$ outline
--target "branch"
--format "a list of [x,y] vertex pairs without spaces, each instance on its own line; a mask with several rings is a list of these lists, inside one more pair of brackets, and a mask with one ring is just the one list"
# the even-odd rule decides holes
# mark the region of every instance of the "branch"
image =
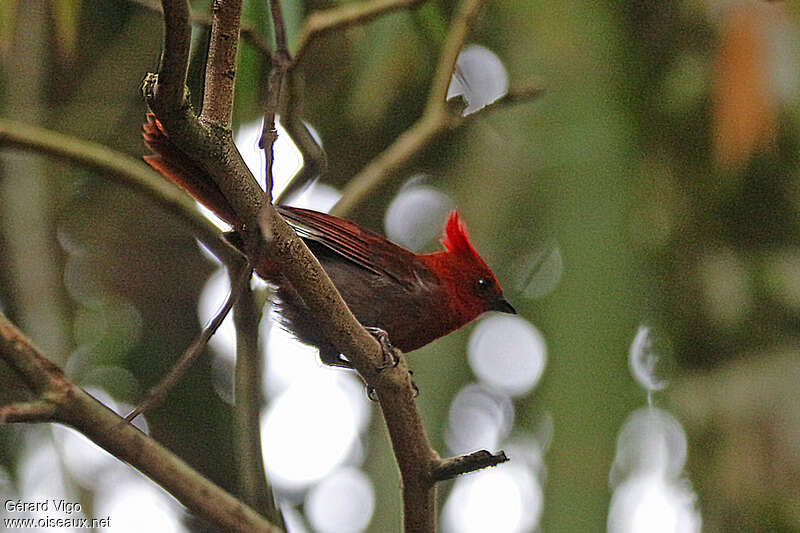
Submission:
[[276,51],[271,57],[272,66],[268,78],[268,94],[265,106],[261,137],[259,141],[259,146],[265,153],[266,164],[265,169],[265,177],[267,202],[272,204],[273,183],[274,144],[278,137],[275,118],[283,98],[289,96],[283,94],[284,78],[291,59],[288,51],[284,21],[279,0],[269,0],[276,44]]
[[[262,318],[263,305],[258,302],[249,286],[245,285],[234,310],[234,322],[236,330],[235,407],[234,416],[236,459],[238,467],[239,493],[243,501],[259,511],[271,521],[284,528],[286,527],[266,475],[262,454],[260,422],[263,404],[262,381],[263,368],[261,350],[259,346],[259,323]],[[231,275],[231,287],[237,283]]]
[[244,291],[253,271],[248,264],[237,266],[238,273],[235,281],[231,285],[230,292],[223,306],[184,353],[161,380],[149,390],[144,399],[125,417],[126,421],[130,422],[159,403],[166,395],[180,380],[203,352],[210,339],[221,325],[233,306]]
[[189,8],[187,0],[162,0],[163,13],[165,22],[164,39],[164,46],[159,67],[161,78],[156,89],[156,98],[163,103],[165,107],[180,109],[184,103],[184,90],[189,59],[191,32],[189,21]]
[[383,14],[406,8],[414,8],[425,0],[375,0],[370,2],[351,2],[329,9],[312,13],[307,19],[301,35],[289,70],[294,70],[302,60],[310,44],[319,37],[334,30],[354,25],[366,23]]
[[241,8],[241,0],[213,0],[212,5],[212,25],[205,80],[205,87],[201,117],[201,121],[212,124],[224,129],[230,129],[232,122],[232,116],[236,67],[236,58],[238,46]]
[[56,410],[53,404],[44,400],[36,400],[27,402],[20,402],[0,407],[0,424],[31,422],[54,421]]
[[463,0],[459,6],[458,10],[453,20],[441,54],[427,104],[426,113],[445,112],[446,96],[455,68],[458,56],[464,44],[468,32],[475,20],[485,0]]
[[435,530],[435,482],[431,475],[432,467],[439,458],[428,442],[415,402],[415,394],[405,359],[398,351],[399,365],[381,370],[384,355],[378,343],[356,319],[316,259],[297,235],[283,220],[271,204],[263,206],[259,222],[270,259],[277,263],[294,288],[306,303],[314,319],[340,353],[345,354],[368,385],[375,390],[382,409],[402,478],[405,533],[429,533]]
[[166,181],[149,167],[139,160],[112,150],[104,146],[33,126],[0,119],[0,145],[32,151],[66,159],[96,170],[130,188],[147,196],[166,211],[175,215],[184,226],[222,261],[228,263],[240,255],[221,239],[219,230],[197,210],[195,203],[182,191]]
[[[208,519],[225,531],[279,533],[283,531],[265,520],[250,508],[204,477],[168,450],[125,421],[112,411],[65,378],[62,371],[41,354],[19,330],[0,312],[0,357],[22,375],[38,399],[31,402],[6,406],[0,412],[7,416],[0,418],[2,422],[24,421],[29,422],[59,422],[74,428],[119,459],[128,463],[166,489],[191,512]],[[14,412],[21,414],[15,418]]]
[[401,134],[390,146],[371,161],[357,174],[350,180],[344,188],[340,199],[330,212],[337,216],[345,216],[349,213],[360,203],[385,182],[396,176],[428,146],[448,129],[447,115],[442,113],[431,114],[426,112],[412,127]]
[[[159,74],[148,74],[143,83],[143,93],[149,106],[161,123],[172,142],[210,175],[230,204],[248,228],[255,228],[258,211],[264,200],[264,194],[233,143],[229,114],[233,99],[234,65],[241,3],[237,0],[219,0],[213,4],[217,9],[212,17],[212,34],[210,48],[214,53],[207,66],[202,121],[194,112],[185,93],[185,66],[188,62],[188,50],[179,47],[165,48]],[[165,16],[166,35],[188,31],[188,14],[186,20]],[[178,90],[168,85],[178,83],[183,97],[180,101],[164,99],[161,94],[171,94]],[[185,4],[187,0],[162,0],[166,16],[169,5],[176,3]],[[248,230],[245,235],[248,242],[254,238]],[[179,69],[180,73],[168,70]]]
[[509,460],[503,451],[493,454],[485,450],[481,450],[469,454],[453,458],[437,460],[432,472],[432,478],[436,481],[443,481],[448,480],[460,475],[488,467],[496,466]]
[[[361,202],[382,185],[396,176],[419,156],[421,152],[446,132],[461,126],[470,117],[463,117],[457,108],[448,104],[446,100],[447,91],[452,78],[458,56],[471,26],[476,18],[485,0],[464,0],[461,5],[453,21],[439,60],[425,111],[417,122],[396,139],[396,141],[371,161],[356,175],[349,181],[342,192],[342,197],[330,212],[338,216],[344,216],[350,212]],[[483,110],[496,109],[500,106],[533,98],[541,93],[539,86],[510,89],[507,94],[488,106]],[[479,113],[472,113],[471,117]]]

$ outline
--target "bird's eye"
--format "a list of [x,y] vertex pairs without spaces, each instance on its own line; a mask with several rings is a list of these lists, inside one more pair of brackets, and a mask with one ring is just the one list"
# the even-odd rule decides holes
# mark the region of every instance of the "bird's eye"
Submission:
[[477,287],[480,291],[484,291],[488,289],[490,286],[489,280],[486,278],[479,278],[477,282]]

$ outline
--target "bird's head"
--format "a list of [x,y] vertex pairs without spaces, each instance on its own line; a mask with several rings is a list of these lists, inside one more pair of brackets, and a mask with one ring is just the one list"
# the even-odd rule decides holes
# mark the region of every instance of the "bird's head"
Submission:
[[431,266],[445,287],[445,293],[450,300],[449,304],[461,317],[464,321],[468,321],[487,311],[497,311],[515,314],[515,310],[504,296],[501,288],[495,275],[470,243],[466,228],[457,211],[453,210],[448,217],[441,240],[446,251],[430,255],[435,258]]

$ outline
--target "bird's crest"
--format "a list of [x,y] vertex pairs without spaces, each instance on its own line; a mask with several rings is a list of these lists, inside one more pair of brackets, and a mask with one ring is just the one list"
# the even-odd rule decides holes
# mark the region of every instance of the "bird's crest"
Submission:
[[465,225],[460,218],[458,211],[452,210],[449,215],[441,241],[447,251],[453,253],[466,253],[478,255],[470,243]]

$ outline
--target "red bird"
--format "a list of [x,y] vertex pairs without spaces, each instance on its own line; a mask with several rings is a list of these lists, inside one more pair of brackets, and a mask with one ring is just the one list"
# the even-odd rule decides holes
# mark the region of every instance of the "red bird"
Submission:
[[[446,251],[419,255],[349,221],[320,212],[287,206],[276,206],[279,212],[305,242],[322,266],[357,319],[365,326],[384,330],[392,344],[404,352],[412,351],[465,325],[486,311],[516,312],[503,294],[496,277],[469,242],[465,227],[456,211],[450,212],[441,241]],[[170,181],[180,186],[236,229],[243,225],[211,177],[170,141],[161,124],[151,113],[143,128],[143,140],[154,155],[144,156],[145,161]],[[275,264],[264,258],[256,262],[255,271],[276,288],[277,303],[282,324],[302,342],[317,347],[324,364],[350,367],[314,321],[303,301]],[[232,243],[240,242],[235,231],[229,236]]]

